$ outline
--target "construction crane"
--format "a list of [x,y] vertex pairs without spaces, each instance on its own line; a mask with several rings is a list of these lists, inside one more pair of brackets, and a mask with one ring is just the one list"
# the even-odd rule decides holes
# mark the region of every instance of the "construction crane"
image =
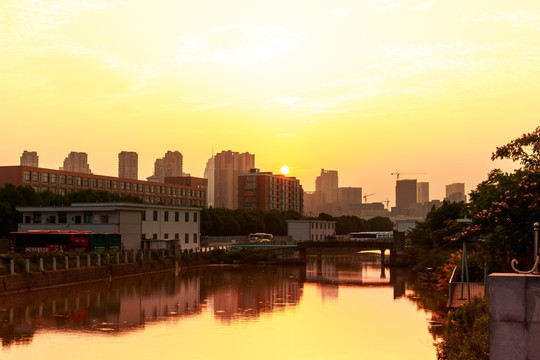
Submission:
[[388,197],[386,201],[383,201],[383,203],[386,203],[386,208],[389,209],[389,205],[390,201],[389,202]]
[[399,170],[394,173],[391,173],[391,175],[396,175],[397,179],[398,180],[399,180],[399,176],[401,175],[405,175],[422,174],[427,174],[425,173],[400,173]]
[[375,195],[375,193],[371,193],[373,194],[367,194],[363,195],[364,201],[364,203],[367,203],[367,197],[370,196]]

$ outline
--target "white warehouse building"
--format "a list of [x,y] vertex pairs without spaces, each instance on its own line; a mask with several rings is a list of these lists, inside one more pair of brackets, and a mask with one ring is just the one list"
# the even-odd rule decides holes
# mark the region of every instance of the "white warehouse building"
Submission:
[[336,223],[335,221],[309,220],[287,220],[287,234],[295,241],[324,241],[336,235],[335,227]]
[[18,223],[18,231],[39,230],[76,230],[109,233],[119,233],[122,237],[122,244],[125,249],[158,248],[172,248],[172,245],[179,246],[183,250],[196,249],[200,247],[200,208],[192,207],[143,204],[134,203],[75,203],[70,206],[54,207],[17,207],[17,211],[22,212],[22,223]]

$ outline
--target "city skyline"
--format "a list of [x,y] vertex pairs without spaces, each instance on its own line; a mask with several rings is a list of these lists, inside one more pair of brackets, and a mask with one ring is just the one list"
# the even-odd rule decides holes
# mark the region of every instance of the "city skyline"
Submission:
[[5,137],[0,150],[0,165],[16,165],[24,150],[37,151],[41,168],[56,169],[69,151],[86,152],[93,173],[115,177],[118,170],[115,154],[130,148],[139,153],[139,177],[152,175],[154,161],[169,149],[182,152],[185,172],[202,178],[207,160],[217,151],[248,152],[257,155],[257,169],[278,173],[282,165],[289,165],[290,175],[299,179],[307,192],[315,189],[315,180],[322,168],[339,171],[339,187],[361,187],[372,201],[395,201],[395,172],[425,174],[401,177],[429,183],[430,199],[444,199],[446,184],[464,183],[467,194],[485,179],[492,168],[513,169],[513,163],[489,160],[494,149],[538,127],[537,102],[540,81],[540,3],[535,1],[491,2],[392,1],[288,2],[211,2],[210,7],[178,1],[128,3],[113,1],[78,2],[38,1],[8,1],[0,3],[0,39],[4,53],[0,60],[0,118],[4,119]]

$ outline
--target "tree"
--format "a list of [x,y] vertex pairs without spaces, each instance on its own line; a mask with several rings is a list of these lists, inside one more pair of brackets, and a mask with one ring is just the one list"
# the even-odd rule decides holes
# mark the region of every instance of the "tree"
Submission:
[[527,133],[503,146],[497,148],[495,152],[492,155],[492,160],[499,159],[509,159],[520,162],[524,169],[533,170],[537,171],[540,166],[540,125],[531,133]]

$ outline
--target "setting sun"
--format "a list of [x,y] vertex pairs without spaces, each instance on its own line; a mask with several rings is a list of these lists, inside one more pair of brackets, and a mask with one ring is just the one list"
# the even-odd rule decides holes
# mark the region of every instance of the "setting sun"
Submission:
[[287,165],[283,165],[281,168],[281,172],[283,175],[287,175],[289,172],[289,167]]

